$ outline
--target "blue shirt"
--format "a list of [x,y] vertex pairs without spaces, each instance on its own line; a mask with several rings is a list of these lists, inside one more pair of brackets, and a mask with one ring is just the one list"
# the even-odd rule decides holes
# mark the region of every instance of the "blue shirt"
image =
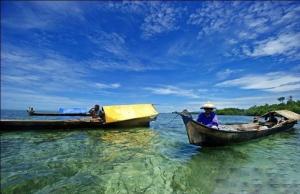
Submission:
[[220,125],[219,124],[217,117],[217,115],[213,112],[212,111],[208,117],[207,117],[205,113],[203,112],[204,113],[200,113],[198,117],[197,121],[209,127],[216,126]]

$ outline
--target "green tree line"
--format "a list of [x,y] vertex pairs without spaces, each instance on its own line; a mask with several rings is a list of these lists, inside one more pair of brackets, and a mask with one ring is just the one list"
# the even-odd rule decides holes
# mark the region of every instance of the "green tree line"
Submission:
[[281,103],[275,104],[268,104],[257,106],[256,105],[251,107],[247,109],[229,108],[227,108],[216,110],[216,113],[219,115],[247,115],[251,116],[258,115],[262,115],[267,112],[272,111],[286,109],[284,110],[289,110],[297,113],[300,114],[300,100],[293,100],[292,96],[289,96],[289,97],[285,103],[285,97],[279,97],[277,100]]

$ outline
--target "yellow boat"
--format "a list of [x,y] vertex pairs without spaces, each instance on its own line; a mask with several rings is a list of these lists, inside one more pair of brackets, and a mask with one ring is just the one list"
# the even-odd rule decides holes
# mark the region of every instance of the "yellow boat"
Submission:
[[125,127],[145,127],[150,125],[150,121],[154,120],[158,114],[155,108],[152,104],[132,104],[130,105],[121,105],[103,106],[104,116],[104,122],[99,120],[90,118],[86,119],[68,120],[1,120],[1,130],[23,130],[44,129],[68,129],[99,128]]

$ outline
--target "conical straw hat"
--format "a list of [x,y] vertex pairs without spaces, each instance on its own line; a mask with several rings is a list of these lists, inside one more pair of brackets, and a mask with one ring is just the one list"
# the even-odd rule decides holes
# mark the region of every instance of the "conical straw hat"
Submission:
[[208,108],[212,108],[212,109],[216,108],[214,104],[210,102],[208,102],[204,104],[203,105],[201,108],[201,109]]

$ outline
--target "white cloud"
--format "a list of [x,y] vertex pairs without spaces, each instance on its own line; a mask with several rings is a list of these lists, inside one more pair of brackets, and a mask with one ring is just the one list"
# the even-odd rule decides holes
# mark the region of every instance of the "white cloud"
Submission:
[[90,59],[87,63],[92,68],[97,70],[106,71],[122,70],[123,71],[133,71],[140,72],[138,71],[157,70],[170,68],[160,64],[162,63],[157,61],[144,55],[140,56],[135,52],[129,49],[130,47],[129,43],[126,41],[126,37],[124,35],[113,32],[112,33],[108,33],[96,28],[94,32],[91,33],[87,36],[90,41],[98,47],[93,53],[94,57]]
[[140,1],[128,1],[116,2],[112,1],[110,2],[98,5],[98,8],[101,10],[105,9],[107,10],[120,12],[124,13],[137,14],[141,15],[145,14],[145,11],[148,10],[148,6],[150,6],[148,2]]
[[252,2],[242,1],[238,2],[234,1],[229,2],[215,1],[213,2],[202,2],[198,9],[193,13],[191,13],[187,22],[189,24],[199,27],[199,31],[198,38],[201,39],[210,34],[227,32],[239,39],[239,41],[256,39],[255,38],[266,33],[275,32],[279,33],[285,30],[289,32],[298,25],[300,17],[299,11],[300,5],[293,2],[263,1]]
[[188,24],[195,25],[200,27],[198,38],[200,38],[204,35],[206,35],[210,33],[218,32],[224,30],[227,26],[228,21],[230,16],[234,16],[233,13],[233,9],[228,7],[229,3],[228,1],[226,5],[222,2],[219,2],[215,1],[213,2],[201,2],[201,7],[197,9],[194,13],[190,14],[189,18],[187,22]]
[[180,56],[192,56],[199,53],[198,49],[196,49],[198,44],[198,42],[192,41],[189,39],[187,39],[186,37],[175,41],[169,48],[167,52],[167,56],[168,55],[172,57],[175,56],[175,57]]
[[99,48],[97,49],[100,49],[110,53],[111,54],[113,54],[118,57],[125,57],[128,55],[127,48],[125,42],[125,38],[121,35],[117,33],[113,32],[114,33],[107,33],[103,31],[95,31],[86,36],[89,37],[87,38]]
[[262,75],[247,75],[243,77],[237,79],[229,80],[216,84],[216,86],[221,87],[239,87],[243,89],[251,89],[267,91],[272,92],[282,92],[300,90],[300,77],[297,75],[290,74],[282,72],[275,72],[273,73],[269,73]]
[[224,70],[222,70],[216,73],[216,75],[218,78],[219,79],[225,79],[234,74],[240,72],[244,70],[240,69],[231,69],[227,68]]
[[37,1],[33,2],[7,2],[7,4],[12,3],[19,9],[15,13],[17,17],[6,17],[6,14],[1,17],[6,18],[0,23],[9,27],[27,30],[30,29],[40,29],[44,30],[54,28],[64,19],[67,17],[72,17],[83,21],[85,20],[84,16],[84,12],[82,8],[82,3],[80,5],[75,2],[66,2],[44,1],[42,2]]
[[169,86],[157,87],[147,87],[143,89],[148,90],[155,94],[164,95],[171,95],[187,97],[192,98],[199,98],[199,96],[194,92],[196,91],[185,89],[179,88],[175,86],[171,86],[167,85]]
[[142,37],[147,39],[157,34],[161,34],[162,33],[176,30],[179,28],[178,19],[181,15],[181,9],[172,7],[171,5],[164,2],[165,3],[159,3],[153,2],[149,8],[150,9],[150,13],[145,16],[144,22],[141,26],[142,34],[143,32]]
[[113,59],[99,59],[97,58],[87,62],[89,65],[90,63],[90,67],[97,70],[106,71],[113,71],[117,70],[126,71],[130,71],[139,72],[151,70],[155,70],[166,69],[167,67],[151,64],[153,65],[151,65],[140,63],[138,59],[133,59],[135,58],[131,56],[130,58],[125,59],[121,60]]
[[29,47],[24,47],[24,48],[5,45],[1,51],[1,82],[2,86],[6,86],[24,88],[34,88],[40,91],[63,91],[65,92],[77,90],[88,87],[92,87],[90,82],[85,79],[89,70],[85,68],[82,62],[75,61],[58,54],[48,49],[44,49],[43,52]]
[[101,83],[97,83],[95,84],[97,88],[102,89],[115,89],[120,87],[121,85],[118,83],[107,84]]
[[300,46],[300,33],[293,34],[289,33],[290,34],[282,34],[276,37],[273,37],[262,41],[256,42],[256,44],[253,51],[251,53],[251,51],[245,54],[256,57],[262,56],[281,55],[288,55],[295,54],[298,48],[299,50]]

